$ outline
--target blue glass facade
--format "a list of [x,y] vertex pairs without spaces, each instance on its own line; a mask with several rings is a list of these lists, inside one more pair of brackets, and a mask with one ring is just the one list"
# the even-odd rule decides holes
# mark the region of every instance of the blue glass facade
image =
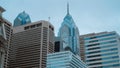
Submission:
[[71,15],[69,13],[69,5],[67,5],[67,15],[66,15],[62,24],[60,28],[58,36],[59,38],[60,44],[59,42],[60,46],[60,52],[57,52],[50,54],[47,55],[47,68],[87,68],[87,66],[80,58],[79,39],[79,34],[78,29],[75,24],[73,20]]
[[14,21],[14,26],[13,24],[14,27],[26,24],[31,23],[31,20],[28,14],[27,13],[26,14],[24,10],[23,12],[18,15]]
[[80,51],[79,38],[79,31],[77,27],[74,22],[73,18],[72,17],[69,13],[69,7],[68,5],[67,11],[67,15],[65,16],[59,31],[58,35],[61,39],[63,42],[63,44],[60,48],[61,51],[64,51],[69,50],[75,54],[78,55],[80,55]]
[[72,53],[73,52],[68,51],[64,51],[62,52],[58,52],[50,54],[47,55],[47,68],[87,68],[87,66],[84,62],[83,64],[83,61],[79,60],[81,59]]
[[95,34],[90,36],[88,36],[84,38],[85,44],[85,54],[86,62],[89,68],[95,68],[93,67],[102,68],[120,68],[120,39],[119,35],[115,32],[114,31],[112,32],[108,32]]

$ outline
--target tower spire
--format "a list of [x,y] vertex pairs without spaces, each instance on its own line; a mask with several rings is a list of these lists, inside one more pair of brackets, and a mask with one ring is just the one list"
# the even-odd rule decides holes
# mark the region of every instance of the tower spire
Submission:
[[25,11],[22,12],[25,13]]
[[69,14],[69,3],[67,1],[67,14]]

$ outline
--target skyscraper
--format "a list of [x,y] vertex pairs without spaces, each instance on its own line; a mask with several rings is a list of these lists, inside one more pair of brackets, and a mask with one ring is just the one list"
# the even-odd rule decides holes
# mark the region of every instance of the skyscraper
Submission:
[[112,32],[104,32],[89,34],[83,37],[85,50],[85,61],[87,64],[89,68],[120,68],[120,36],[114,31]]
[[54,52],[54,28],[50,23],[50,22],[42,20],[43,21],[39,21],[37,22],[31,23],[24,25],[16,27],[13,28],[13,32],[11,45],[10,50],[9,57],[9,61],[8,59],[9,63],[8,68],[18,68],[16,67],[21,68],[46,68],[46,64],[47,54]]
[[5,37],[5,33],[3,31],[4,29],[2,24],[4,23],[1,22],[2,20],[2,12],[6,11],[1,7],[0,7],[0,68],[4,68],[4,62],[5,58],[6,46],[5,42],[6,43]]
[[80,51],[79,38],[79,32],[77,26],[76,26],[72,17],[69,12],[69,4],[67,4],[67,15],[65,16],[59,31],[58,35],[61,39],[62,41],[63,39],[64,44],[63,42],[63,46],[60,47],[60,50],[63,51],[69,50],[75,54],[80,56]]
[[29,15],[24,11],[18,15],[14,21],[14,27],[27,24],[32,22],[31,21],[31,20]]
[[[56,45],[57,47],[57,44],[60,45],[60,53],[59,51],[55,53],[48,54],[47,57],[47,68],[87,68],[87,66],[80,58],[80,53],[79,49],[80,51],[79,42],[79,34],[78,29],[75,24],[73,20],[71,15],[69,13],[69,4],[67,4],[67,15],[65,17],[61,27],[60,27],[58,39],[57,37],[56,41],[58,41]],[[57,51],[57,48],[56,49]]]
[[2,13],[6,10],[0,6],[0,68],[6,68],[7,66],[8,50],[10,43],[11,36],[12,32],[12,27],[11,23],[4,18],[2,17]]

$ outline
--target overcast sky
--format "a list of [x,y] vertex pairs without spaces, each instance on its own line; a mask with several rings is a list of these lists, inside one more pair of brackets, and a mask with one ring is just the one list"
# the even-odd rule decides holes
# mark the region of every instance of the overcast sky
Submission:
[[4,18],[5,18],[11,22],[12,24],[17,15],[23,11],[24,11],[30,15],[32,22],[38,21],[41,20],[48,20],[48,17],[50,17],[50,22],[54,25],[55,29],[55,34],[57,35],[59,29],[64,18],[66,14],[67,2],[69,2],[70,8],[70,13],[72,16],[76,24],[79,29],[80,34],[86,34],[95,32],[95,33],[99,32],[108,31],[117,31],[120,35],[120,0],[0,0],[0,6],[1,6],[6,9],[6,12],[3,13]]

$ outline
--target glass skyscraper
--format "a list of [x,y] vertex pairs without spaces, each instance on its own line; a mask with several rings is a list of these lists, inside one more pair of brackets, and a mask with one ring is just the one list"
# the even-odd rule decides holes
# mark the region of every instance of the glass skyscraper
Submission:
[[89,68],[120,68],[120,36],[114,31],[112,32],[106,32],[96,33],[84,36],[84,40],[85,54],[85,61],[87,64]]
[[59,52],[48,54],[47,57],[48,55],[47,60],[47,68],[87,68],[87,65],[82,61],[81,61],[80,57],[79,57],[75,55],[70,51],[61,51],[63,52]]
[[79,34],[78,29],[75,24],[72,17],[69,13],[69,4],[67,4],[67,15],[65,17],[61,27],[60,27],[58,39],[55,40],[58,41],[55,46],[55,47],[59,46],[58,47],[60,46],[60,52],[58,51],[54,51],[57,53],[52,53],[47,55],[47,68],[87,68],[87,65],[81,60],[80,55],[79,38]]
[[23,12],[18,15],[14,21],[14,27],[27,24],[30,23],[31,23],[31,21],[30,17],[27,13],[26,14],[24,10]]
[[63,42],[63,44],[60,48],[61,51],[64,51],[69,50],[75,54],[75,55],[79,55],[80,57],[80,49],[79,45],[80,47],[79,42],[79,32],[77,26],[76,26],[72,17],[69,12],[69,4],[67,4],[67,15],[65,16],[59,31],[58,36],[60,37]]

